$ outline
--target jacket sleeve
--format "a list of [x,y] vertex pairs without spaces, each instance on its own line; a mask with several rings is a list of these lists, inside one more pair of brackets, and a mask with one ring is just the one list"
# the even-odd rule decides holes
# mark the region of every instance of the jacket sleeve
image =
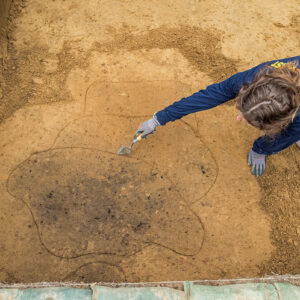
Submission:
[[300,140],[300,112],[293,121],[287,128],[273,138],[267,136],[263,136],[259,138],[254,142],[252,150],[260,154],[269,155],[277,153],[295,143]]
[[223,81],[222,82],[210,85],[205,89],[203,89],[188,97],[184,98],[177,102],[176,102],[155,114],[160,124],[163,125],[170,121],[174,121],[183,117],[184,116],[195,112],[209,109],[219,105],[236,97],[239,91],[243,85],[249,83],[254,79],[255,75],[263,66],[268,65],[273,65],[277,63],[284,63],[288,61],[292,61],[296,60],[300,61],[299,57],[293,57],[291,58],[283,59],[279,61],[272,61],[261,64],[249,70],[242,72],[238,73]]

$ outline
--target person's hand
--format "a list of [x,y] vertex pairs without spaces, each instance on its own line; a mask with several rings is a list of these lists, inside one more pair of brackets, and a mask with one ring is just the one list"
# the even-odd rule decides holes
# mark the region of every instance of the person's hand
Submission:
[[141,137],[144,138],[148,135],[152,133],[156,130],[156,127],[160,125],[155,115],[152,118],[146,121],[141,124],[140,125],[138,129],[137,134],[140,133],[142,133]]
[[266,168],[266,166],[265,155],[256,153],[251,149],[248,154],[248,165],[251,166],[252,166],[251,173],[256,176],[259,176],[263,174]]

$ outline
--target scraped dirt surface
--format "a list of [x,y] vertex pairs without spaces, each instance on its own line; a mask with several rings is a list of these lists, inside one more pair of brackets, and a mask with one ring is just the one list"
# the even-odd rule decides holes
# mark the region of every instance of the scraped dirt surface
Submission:
[[13,2],[8,34],[9,39],[8,56],[2,65],[0,103],[0,282],[69,281],[82,282],[126,282],[213,279],[259,276],[269,274],[300,274],[300,195],[299,178],[300,150],[294,146],[268,159],[267,172],[260,178],[253,178],[246,163],[246,155],[254,140],[261,133],[250,127],[236,122],[234,101],[208,111],[196,113],[157,129],[154,135],[134,145],[130,156],[125,157],[115,154],[121,145],[129,145],[139,124],[152,116],[154,112],[208,85],[267,60],[299,55],[299,1],[252,1],[245,3],[238,1],[132,1],[54,1],[29,0]]

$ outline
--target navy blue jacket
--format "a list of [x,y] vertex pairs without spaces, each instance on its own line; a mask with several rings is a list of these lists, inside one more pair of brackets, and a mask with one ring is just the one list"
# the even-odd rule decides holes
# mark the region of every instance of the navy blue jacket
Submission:
[[[189,97],[183,98],[155,114],[160,124],[163,125],[170,121],[174,121],[181,118],[186,115],[196,112],[209,109],[219,105],[236,97],[243,85],[252,82],[257,72],[263,67],[267,65],[271,65],[275,67],[279,67],[285,63],[291,61],[298,61],[300,66],[300,56],[294,57],[266,62],[246,71],[238,73],[219,83],[210,85],[205,89],[199,91]],[[259,137],[253,144],[253,151],[262,154],[268,155],[276,153],[286,148],[300,139],[300,112],[297,115],[287,128],[280,133],[275,138],[271,139],[266,136]]]

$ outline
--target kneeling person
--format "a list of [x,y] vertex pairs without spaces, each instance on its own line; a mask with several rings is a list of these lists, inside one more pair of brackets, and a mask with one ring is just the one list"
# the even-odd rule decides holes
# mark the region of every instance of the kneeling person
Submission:
[[253,147],[248,154],[248,164],[252,167],[250,172],[254,175],[259,176],[266,170],[266,156],[277,153],[295,143],[300,147],[300,70],[296,68],[300,63],[300,56],[273,61],[261,64],[249,70],[238,73],[227,79],[217,84],[213,84],[202,90],[173,104],[158,112],[150,119],[144,122],[139,126],[138,130],[144,138],[149,134],[154,132],[157,126],[164,125],[168,122],[177,120],[186,115],[215,107],[225,102],[237,97],[237,105],[238,113],[237,120],[241,121],[244,120],[249,124],[265,132],[265,134],[254,141]]

